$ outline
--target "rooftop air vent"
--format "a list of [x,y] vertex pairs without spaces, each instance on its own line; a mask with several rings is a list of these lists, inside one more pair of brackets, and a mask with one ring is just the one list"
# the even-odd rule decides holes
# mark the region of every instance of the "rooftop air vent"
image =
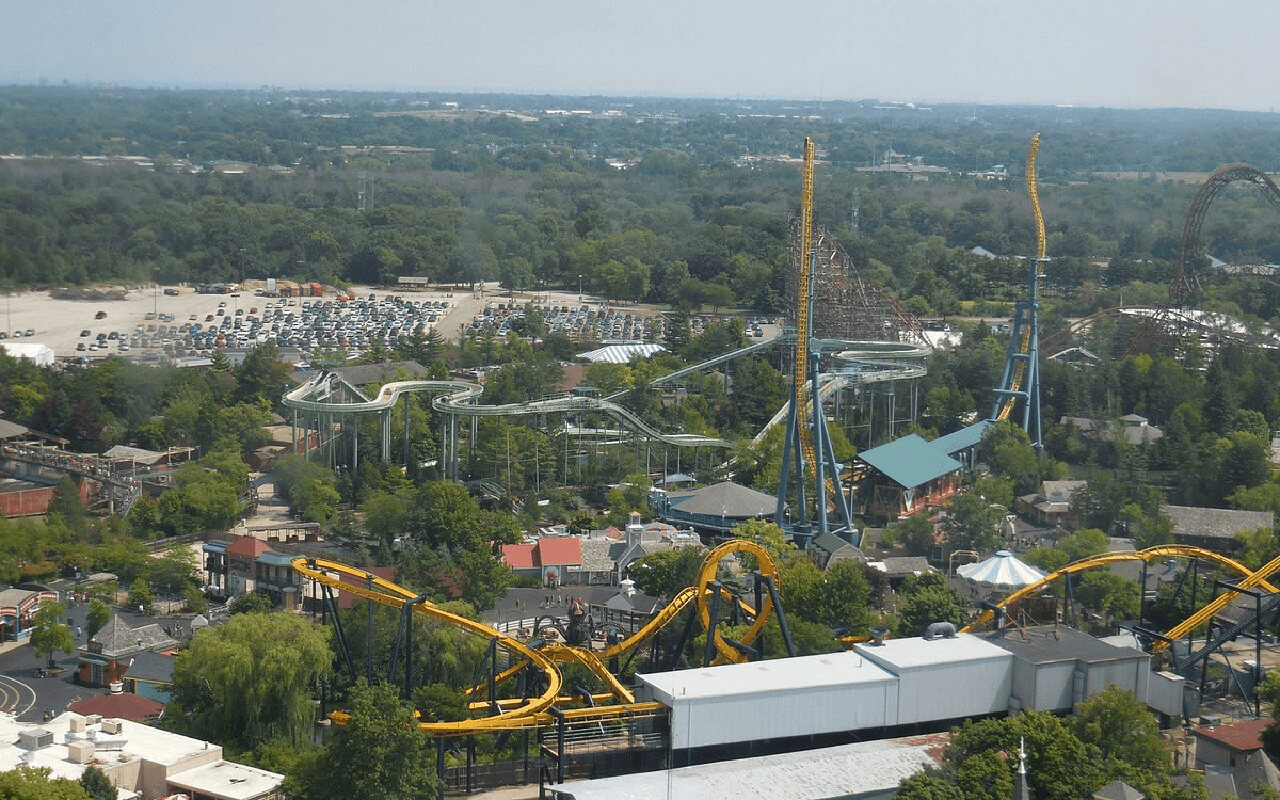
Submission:
[[53,735],[50,731],[40,728],[35,728],[19,732],[19,738],[18,745],[28,750],[37,750],[52,745],[53,741]]

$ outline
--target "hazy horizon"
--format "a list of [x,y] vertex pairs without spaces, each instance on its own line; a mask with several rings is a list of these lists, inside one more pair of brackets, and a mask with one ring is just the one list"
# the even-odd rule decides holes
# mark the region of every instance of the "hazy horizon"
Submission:
[[1117,4],[1088,0],[1065,7],[985,0],[962,4],[930,0],[844,2],[817,0],[798,12],[762,0],[597,4],[557,0],[534,4],[505,0],[469,5],[369,0],[355,13],[335,0],[282,0],[266,4],[227,0],[212,15],[202,7],[124,0],[109,8],[82,0],[31,5],[10,12],[11,25],[0,31],[0,84],[113,82],[137,88],[249,89],[264,85],[316,91],[414,91],[540,95],[823,101],[887,100],[1000,105],[1067,105],[1124,109],[1173,108],[1271,111],[1280,95],[1280,57],[1267,39],[1280,21],[1280,7],[1253,1],[1211,5],[1178,0]]

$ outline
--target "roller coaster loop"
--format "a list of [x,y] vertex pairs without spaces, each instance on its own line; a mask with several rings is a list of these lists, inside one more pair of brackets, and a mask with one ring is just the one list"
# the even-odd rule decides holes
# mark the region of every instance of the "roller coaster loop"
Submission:
[[[1033,596],[1047,588],[1059,578],[1094,568],[1127,561],[1149,561],[1166,558],[1183,558],[1204,560],[1243,575],[1237,586],[1245,589],[1259,587],[1273,593],[1278,590],[1265,580],[1280,568],[1280,556],[1256,571],[1225,556],[1202,548],[1180,545],[1160,545],[1141,550],[1108,552],[1071,563],[1049,574],[1041,580],[1007,595],[997,606],[1004,609],[1022,599]],[[1183,637],[1210,620],[1240,593],[1232,591],[1226,591],[1165,634],[1168,640],[1175,640]],[[991,610],[987,610],[962,630],[969,633],[990,623],[996,614]],[[1168,642],[1162,639],[1153,644],[1153,650],[1158,651],[1168,646]]]
[[[510,636],[487,625],[450,612],[424,600],[414,592],[357,567],[326,559],[296,558],[291,564],[295,571],[329,590],[343,590],[357,597],[400,610],[409,602],[413,611],[485,638],[506,651],[514,664],[491,678],[495,687],[529,669],[541,675],[541,693],[534,697],[470,703],[473,709],[489,709],[492,715],[454,722],[419,722],[419,728],[434,738],[526,729],[552,724],[554,719],[547,709],[567,703],[582,702],[581,696],[560,696],[564,682],[558,665],[576,662],[585,666],[610,689],[610,693],[592,695],[592,701],[613,699],[614,704],[564,710],[559,713],[574,720],[606,719],[661,710],[661,704],[635,702],[634,695],[607,668],[608,661],[642,644],[678,618],[694,602],[704,630],[710,627],[719,602],[737,603],[752,622],[739,643],[730,642],[717,628],[712,636],[717,663],[747,661],[741,646],[755,642],[771,614],[778,612],[770,592],[756,610],[722,587],[713,600],[719,565],[727,557],[744,554],[755,558],[762,579],[776,585],[780,572],[766,549],[751,541],[733,539],[709,550],[700,568],[697,587],[684,588],[654,618],[630,636],[599,651],[558,643],[536,646]],[[491,685],[488,680],[466,691],[468,698],[478,702]],[[350,718],[338,710],[329,716],[340,725]]]

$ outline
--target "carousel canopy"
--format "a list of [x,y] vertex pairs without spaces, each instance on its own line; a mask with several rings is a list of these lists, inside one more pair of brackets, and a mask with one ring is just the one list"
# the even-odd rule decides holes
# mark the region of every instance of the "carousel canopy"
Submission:
[[1000,589],[1015,589],[1024,587],[1037,582],[1045,577],[1045,573],[1019,560],[1009,550],[999,550],[991,557],[982,561],[961,566],[957,570],[958,575],[973,584]]

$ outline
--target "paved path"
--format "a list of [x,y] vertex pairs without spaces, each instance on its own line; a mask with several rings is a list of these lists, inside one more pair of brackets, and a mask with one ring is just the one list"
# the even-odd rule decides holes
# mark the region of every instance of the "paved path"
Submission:
[[[79,660],[77,654],[55,653],[54,663],[64,671],[54,675],[36,678],[36,669],[48,665],[47,657],[36,658],[27,639],[16,642],[8,641],[0,644],[0,711],[14,715],[22,721],[40,722],[46,709],[54,714],[62,713],[71,702],[104,693],[107,689],[82,686],[74,681]],[[68,604],[68,618],[82,628],[87,610],[87,604]],[[85,642],[78,638],[75,643],[78,647]]]
[[481,312],[489,301],[495,298],[499,288],[496,283],[485,284],[485,289],[479,292],[461,290],[454,292],[454,296],[449,301],[451,305],[446,314],[440,319],[435,328],[447,342],[454,343],[460,341],[463,328]]
[[525,786],[504,787],[484,792],[478,792],[466,796],[475,800],[538,800],[538,783],[533,783]]

